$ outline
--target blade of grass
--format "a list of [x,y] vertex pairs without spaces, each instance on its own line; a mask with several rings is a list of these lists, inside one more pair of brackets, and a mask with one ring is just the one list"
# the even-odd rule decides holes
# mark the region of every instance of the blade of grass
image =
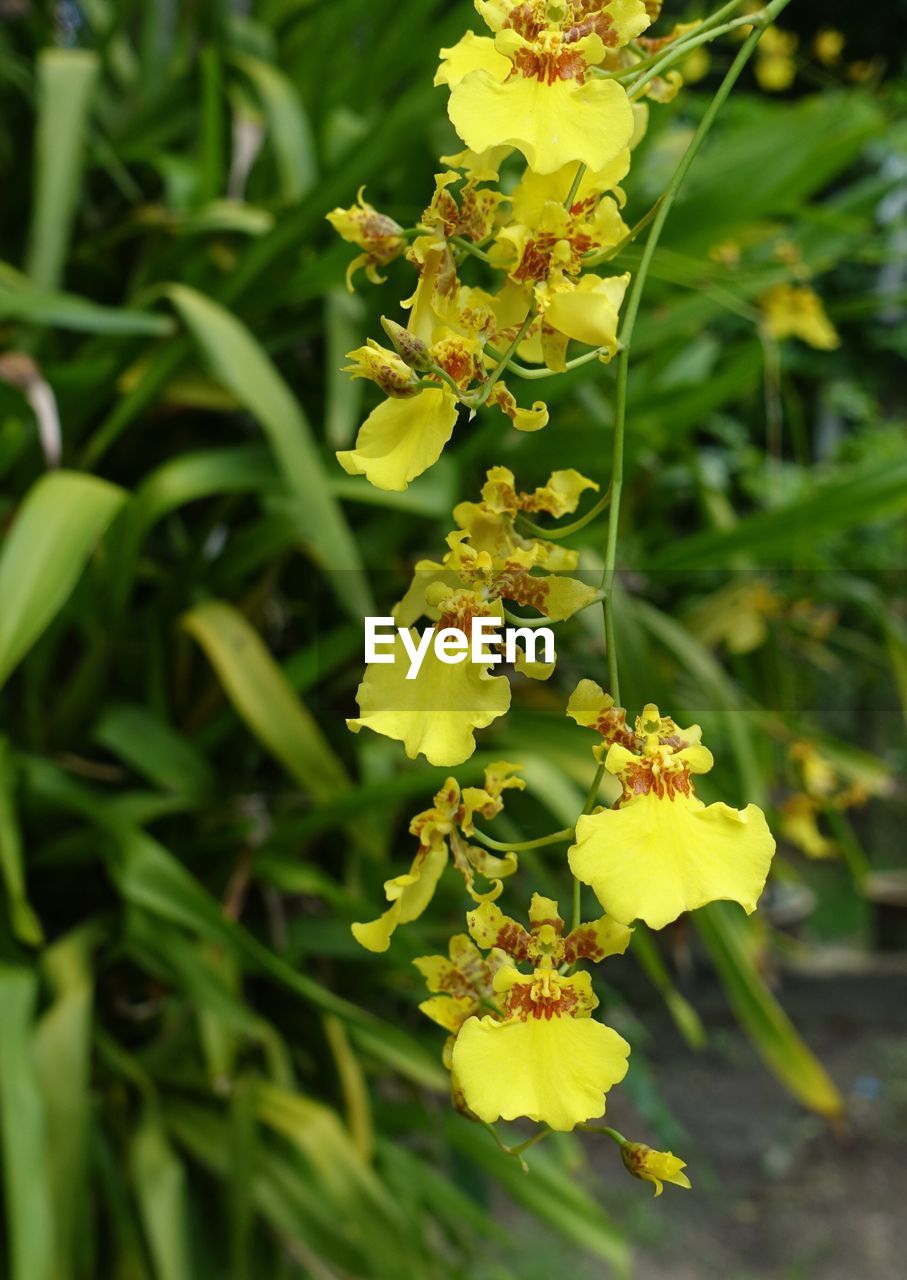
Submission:
[[53,1280],[55,1247],[51,1194],[46,1161],[46,1136],[44,1107],[36,1077],[32,1043],[33,1018],[38,996],[37,974],[20,967],[0,965],[0,1141],[2,1148],[5,1195],[9,1280]]
[[99,60],[93,52],[73,49],[44,49],[37,58],[37,92],[38,112],[34,174],[33,210],[27,258],[27,273],[35,285],[46,290],[54,289],[60,280],[79,193],[87,122],[99,69]]
[[167,293],[208,362],[214,376],[260,421],[291,491],[300,499],[298,514],[301,535],[309,553],[328,573],[329,584],[352,614],[371,612],[370,591],[363,572],[359,548],[347,524],[340,507],[329,491],[320,455],[310,427],[298,403],[272,362],[250,333],[235,316],[210,299],[184,285],[169,285]]

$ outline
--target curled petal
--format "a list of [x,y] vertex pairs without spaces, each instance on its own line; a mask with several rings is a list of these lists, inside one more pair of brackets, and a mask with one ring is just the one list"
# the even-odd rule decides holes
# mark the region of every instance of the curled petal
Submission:
[[511,420],[514,426],[520,431],[533,432],[546,426],[549,420],[548,407],[541,401],[535,401],[530,409],[518,407],[515,398],[502,381],[497,381],[487,403],[497,405]]
[[387,950],[396,927],[419,917],[429,904],[448,859],[447,847],[441,844],[416,857],[410,872],[387,881],[385,885],[385,893],[392,906],[382,915],[370,923],[354,923],[351,928],[354,938],[370,952],[383,952]]
[[478,70],[483,70],[496,79],[505,79],[511,70],[510,60],[496,50],[494,40],[490,37],[477,35],[470,30],[454,46],[441,49],[441,63],[434,78],[435,86],[446,85],[452,89],[467,75]]

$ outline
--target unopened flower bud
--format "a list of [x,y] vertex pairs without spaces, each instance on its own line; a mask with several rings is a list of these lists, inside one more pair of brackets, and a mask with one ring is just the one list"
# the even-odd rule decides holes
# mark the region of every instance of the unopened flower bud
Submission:
[[420,389],[418,376],[396,353],[386,349],[370,338],[367,345],[350,352],[346,355],[353,363],[343,368],[352,378],[366,378],[376,383],[386,395],[395,398],[408,398],[416,395]]
[[431,354],[427,345],[424,341],[404,327],[386,317],[381,317],[381,325],[402,360],[413,369],[422,372],[428,372],[433,366]]
[[652,1182],[655,1187],[655,1197],[662,1195],[664,1181],[689,1189],[691,1185],[688,1176],[681,1171],[686,1167],[685,1162],[669,1152],[662,1152],[640,1143],[626,1142],[621,1145],[621,1154],[625,1167],[635,1177]]

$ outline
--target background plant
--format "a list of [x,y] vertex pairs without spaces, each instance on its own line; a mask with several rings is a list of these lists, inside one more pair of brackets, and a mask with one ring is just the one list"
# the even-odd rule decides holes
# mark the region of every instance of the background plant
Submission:
[[[347,256],[322,218],[367,179],[369,199],[411,226],[433,155],[448,148],[442,104],[426,70],[463,27],[463,8],[410,3],[261,3],[249,17],[222,8],[92,3],[77,7],[8,6],[0,38],[2,235],[0,441],[7,533],[0,562],[0,671],[5,677],[0,832],[5,909],[0,915],[0,1100],[8,1271],[17,1280],[55,1276],[474,1275],[496,1255],[522,1275],[518,1242],[502,1242],[482,1189],[495,1179],[583,1248],[622,1266],[627,1246],[586,1182],[567,1175],[580,1153],[568,1140],[534,1156],[532,1179],[447,1108],[433,1033],[417,1017],[418,978],[403,949],[381,966],[359,955],[347,931],[399,858],[405,818],[428,802],[444,774],[344,733],[360,664],[359,613],[374,599],[397,598],[416,555],[436,548],[452,504],[476,491],[492,451],[531,483],[563,462],[602,480],[614,402],[609,371],[579,369],[550,385],[558,431],[507,441],[491,418],[404,495],[378,494],[336,473],[328,449],[348,446],[362,413],[361,389],[338,372],[343,356],[391,305],[399,283],[351,300],[342,288]],[[658,696],[722,743],[731,790],[777,806],[804,789],[790,744],[806,739],[871,791],[901,767],[907,661],[902,580],[907,469],[896,358],[904,353],[900,105],[896,67],[854,84],[845,68],[887,46],[884,32],[853,31],[841,69],[821,69],[808,51],[820,18],[793,4],[798,80],[780,102],[751,90],[730,101],[665,228],[634,339],[618,624],[634,661],[621,678],[627,705]],[[562,716],[563,692],[602,662],[598,623],[573,622],[577,670],[522,704],[462,773],[529,743],[530,794],[507,807],[512,837],[572,821],[589,772],[586,748]],[[696,922],[733,1005],[770,1065],[807,1105],[834,1112],[839,1101],[760,976],[755,939],[708,915]],[[772,285],[808,271],[844,341],[833,357],[788,340],[767,357],[753,305]],[[717,80],[659,112],[634,167],[629,222],[661,191]],[[855,813],[822,803],[826,834],[853,857],[871,812],[875,864],[896,861],[897,798]],[[643,943],[634,954],[695,1045],[703,1032],[660,951]],[[715,596],[729,577],[770,594],[748,598],[757,646],[728,653],[742,605]],[[802,863],[788,845],[784,867],[850,901],[837,867]],[[45,476],[57,439],[44,385],[57,399],[63,470]],[[413,956],[440,947],[442,924],[407,941]],[[729,64],[736,46],[712,49],[713,76]],[[575,535],[592,570],[600,542]]]

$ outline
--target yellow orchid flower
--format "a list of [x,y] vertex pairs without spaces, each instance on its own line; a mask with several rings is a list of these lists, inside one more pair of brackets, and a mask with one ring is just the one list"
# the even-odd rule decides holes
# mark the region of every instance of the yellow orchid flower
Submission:
[[346,354],[353,363],[341,369],[353,379],[364,378],[375,382],[386,395],[392,398],[411,398],[419,393],[419,379],[415,370],[395,351],[388,350],[372,339],[368,339],[366,345]]
[[[410,760],[421,754],[433,765],[450,766],[465,762],[475,751],[474,730],[486,727],[508,711],[512,697],[507,676],[492,676],[489,672],[490,663],[475,663],[468,659],[452,664],[441,661],[432,643],[428,645],[415,678],[408,678],[411,652],[419,647],[419,635],[409,627],[410,651],[401,635],[394,638],[388,662],[369,663],[356,695],[360,716],[346,720],[353,733],[363,728],[402,742]],[[456,629],[468,636],[472,616],[503,617],[500,602],[484,603],[476,593],[458,592],[444,601],[446,608],[433,630]]]
[[435,175],[436,190],[433,199],[422,215],[421,223],[447,238],[457,236],[478,244],[490,236],[499,207],[507,198],[502,191],[479,186],[479,178],[469,176],[458,191],[452,191],[463,179],[461,174],[453,169]]
[[765,643],[769,634],[768,621],[780,615],[783,601],[766,582],[756,581],[733,582],[715,592],[693,609],[687,620],[688,626],[704,645],[711,646],[723,644],[730,653],[741,654],[752,652]]
[[602,193],[615,186],[629,166],[629,151],[624,151],[613,166],[601,174],[585,174],[569,208],[564,205],[571,188],[571,166],[566,166],[552,175],[542,176],[527,171],[511,198],[511,218],[497,230],[492,261],[506,271],[513,282],[520,284],[534,284],[565,273],[575,275],[581,271],[583,255],[618,243],[628,232],[620,215],[617,200]]
[[356,204],[346,209],[338,207],[326,215],[327,220],[343,239],[360,247],[365,251],[350,263],[346,275],[347,288],[353,292],[353,277],[358,269],[364,268],[368,279],[375,284],[385,280],[377,271],[378,266],[387,265],[406,251],[407,243],[402,227],[390,217],[380,213],[363,198],[364,187],[360,187]]
[[544,0],[477,2],[476,8],[494,34],[494,39],[469,32],[455,46],[441,51],[442,63],[434,82],[451,87],[448,113],[457,133],[474,153],[496,146],[510,146],[522,152],[532,170],[542,174],[554,172],[565,164],[583,162],[595,171],[603,168],[628,145],[634,129],[633,111],[624,88],[614,79],[595,78],[593,71],[609,53],[624,46],[648,27],[650,20],[642,0],[575,0],[553,5]]
[[514,473],[506,467],[496,466],[488,470],[479,503],[464,501],[454,508],[454,519],[460,529],[467,533],[472,547],[477,551],[486,552],[497,561],[507,560],[518,550],[535,550],[536,564],[554,571],[574,569],[578,563],[578,553],[537,537],[527,538],[516,532],[515,519],[520,512],[550,515],[555,518],[574,513],[584,492],[598,490],[598,485],[572,468],[553,472],[544,485],[531,492],[516,492]]
[[771,289],[760,298],[759,302],[763,315],[763,322],[769,334],[778,340],[793,336],[819,350],[833,350],[840,346],[839,335],[827,315],[820,299],[813,289],[806,285],[795,286],[786,284],[779,284]]
[[[431,996],[419,1004],[420,1011],[441,1027],[455,1034],[469,1017],[486,1007],[496,1008],[497,1000],[493,985],[495,973],[509,962],[505,952],[494,948],[485,957],[467,935],[461,934],[450,938],[449,957],[436,955],[416,958],[413,963],[424,979]],[[447,1050],[445,1065],[451,1067]]]
[[[353,923],[351,932],[360,945],[372,952],[386,952],[396,928],[419,917],[429,905],[441,876],[450,860],[463,877],[467,891],[475,901],[481,902],[500,893],[503,880],[517,869],[517,858],[513,852],[500,859],[484,849],[470,845],[466,839],[474,830],[472,823],[476,811],[491,819],[503,808],[502,791],[513,788],[521,789],[525,784],[512,774],[521,767],[501,760],[486,767],[484,788],[461,789],[455,778],[449,777],[435,796],[433,806],[412,818],[409,830],[419,840],[418,850],[407,873],[387,880],[384,885],[385,895],[392,906],[374,921]],[[482,894],[474,888],[476,872],[489,882],[490,888]]]
[[[566,340],[573,339],[592,347],[601,348],[601,360],[607,362],[618,350],[617,334],[620,308],[630,280],[630,274],[603,278],[589,272],[575,282],[565,277],[554,283],[544,282],[535,289],[542,319],[542,345],[548,367],[556,371],[564,369]],[[549,335],[554,335],[554,343],[549,340]]]
[[808,857],[814,859],[833,858],[839,850],[837,844],[822,833],[818,825],[818,818],[823,806],[819,800],[804,792],[798,792],[788,798],[779,807],[781,835]]
[[715,900],[736,900],[751,914],[764,886],[775,845],[761,809],[751,803],[742,812],[719,802],[706,806],[695,796],[692,775],[711,770],[712,755],[701,743],[699,725],[683,730],[649,703],[635,723],[640,749],[612,743],[604,760],[607,771],[621,780],[623,792],[615,807],[579,818],[575,843],[567,853],[572,872],[580,881],[591,885],[603,907],[614,919],[628,923],[638,918],[658,930],[683,913]]
[[496,970],[492,987],[501,1012],[469,1017],[461,1026],[452,1051],[452,1067],[466,1107],[486,1123],[526,1117],[556,1130],[569,1131],[577,1124],[605,1114],[605,1093],[625,1076],[630,1046],[616,1031],[590,1017],[598,1003],[587,972],[564,976],[554,966],[571,955],[595,959],[624,950],[629,940],[611,922],[583,925],[565,938],[556,902],[534,895],[529,931],[499,912],[489,914],[487,902],[467,916],[471,934],[482,948],[496,947],[516,960],[527,960],[534,965],[533,973],[522,973],[511,964]]
[[689,1190],[692,1185],[687,1175],[681,1171],[687,1166],[685,1162],[671,1153],[659,1151],[640,1143],[626,1142],[621,1145],[621,1153],[624,1165],[633,1176],[654,1183],[654,1197],[662,1195],[664,1181]]
[[633,930],[604,915],[593,922],[584,923],[564,935],[565,922],[559,913],[557,901],[534,892],[530,905],[528,930],[516,921],[503,913],[494,901],[485,899],[467,915],[467,922],[472,936],[483,949],[498,948],[518,962],[527,961],[538,967],[544,961],[555,967],[585,959],[596,963],[611,955],[623,954],[628,947]]
[[455,265],[445,240],[425,236],[412,246],[421,275],[413,296],[403,304],[411,309],[407,329],[383,317],[381,323],[396,348],[393,352],[373,341],[347,355],[353,362],[346,371],[374,381],[389,397],[372,411],[360,428],[353,449],[337,451],[338,462],[349,475],[363,475],[378,489],[403,492],[411,481],[437,462],[456,425],[460,403],[472,410],[483,402],[500,409],[520,431],[536,431],[549,423],[546,404],[536,400],[528,409],[520,406],[501,378],[483,392],[491,361],[484,351],[487,340],[496,333],[493,310],[477,304],[475,298],[463,300]]
[[[394,325],[395,351],[390,351],[374,342],[347,354],[354,363],[346,368],[353,376],[372,379],[389,397],[370,413],[360,429],[353,449],[336,452],[339,463],[349,475],[364,475],[377,489],[401,491],[438,460],[458,420],[459,393],[465,397],[472,384],[481,384],[486,377],[482,339],[435,326],[435,339],[429,346],[411,332]],[[533,431],[548,425],[548,408],[538,400],[529,408],[519,407],[503,381],[497,381],[485,403],[501,408],[518,430]],[[400,351],[423,372],[420,380]],[[396,332],[409,338],[408,347]],[[384,321],[388,333],[393,322]]]
[[[597,595],[597,588],[557,572],[537,574],[532,571],[539,567],[562,571],[575,568],[579,556],[539,537],[524,537],[516,531],[515,518],[520,511],[563,515],[575,510],[582,492],[599,487],[572,469],[552,473],[546,485],[530,493],[516,494],[513,473],[503,466],[488,470],[481,503],[460,503],[453,513],[460,528],[447,536],[448,551],[441,561],[419,560],[411,586],[393,612],[397,622],[408,626],[424,614],[434,617],[445,596],[460,586],[479,593],[485,601],[505,600],[534,609],[554,621],[564,620],[588,605]],[[440,598],[433,611],[427,596],[437,590]]]

